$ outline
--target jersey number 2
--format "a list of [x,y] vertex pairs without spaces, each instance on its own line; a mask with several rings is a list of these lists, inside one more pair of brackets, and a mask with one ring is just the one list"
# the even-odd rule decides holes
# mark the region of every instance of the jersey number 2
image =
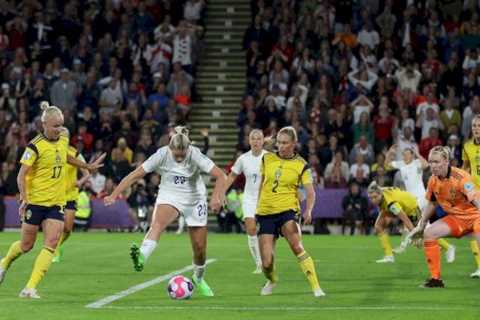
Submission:
[[60,177],[61,172],[62,168],[62,166],[56,166],[54,167],[53,168],[53,174],[51,178],[55,179]]

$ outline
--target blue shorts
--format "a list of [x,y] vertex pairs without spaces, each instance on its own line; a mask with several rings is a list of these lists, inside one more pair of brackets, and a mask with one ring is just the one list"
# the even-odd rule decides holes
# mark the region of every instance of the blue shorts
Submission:
[[77,209],[77,202],[75,201],[67,201],[66,206],[65,204],[65,209],[72,210],[76,211]]
[[447,214],[439,204],[435,209],[435,212],[429,220],[430,223],[432,224],[436,221],[441,219],[447,215]]
[[281,230],[282,226],[289,221],[293,221],[298,222],[298,217],[297,212],[293,210],[289,210],[277,214],[265,215],[256,215],[256,218],[260,226],[258,233],[259,235],[264,234],[270,234],[278,237],[282,235]]
[[64,221],[63,207],[59,206],[55,206],[47,207],[38,205],[28,204],[26,208],[25,215],[22,220],[25,223],[39,226],[44,220],[49,219],[53,219],[57,220]]

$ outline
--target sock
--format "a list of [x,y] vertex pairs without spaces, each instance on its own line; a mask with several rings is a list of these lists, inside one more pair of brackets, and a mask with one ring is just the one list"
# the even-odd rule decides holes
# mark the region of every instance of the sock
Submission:
[[278,281],[278,278],[276,273],[275,270],[274,258],[272,256],[272,262],[271,267],[267,268],[262,267],[263,272],[265,276],[270,282],[275,283]]
[[437,239],[438,243],[443,250],[447,251],[450,246],[449,242],[446,240],[442,238],[441,239]]
[[251,255],[255,262],[256,266],[261,266],[261,258],[259,248],[258,238],[256,235],[254,236],[247,235],[249,248],[250,250]]
[[63,232],[60,238],[55,251],[54,255],[57,256],[60,254],[60,249],[64,242],[70,237],[71,233],[69,232]]
[[385,256],[393,256],[393,252],[392,247],[390,243],[388,234],[386,233],[379,233],[378,236],[380,240],[382,246],[384,250]]
[[204,272],[205,274],[206,264],[200,265],[196,265],[198,264],[193,263],[193,268],[194,266],[193,272],[194,276],[198,282],[201,282],[203,280]]
[[0,261],[0,266],[5,269],[5,270],[9,268],[12,262],[16,260],[19,256],[23,254],[23,252],[21,249],[21,241],[17,241],[13,243],[12,244],[9,249],[6,256]]
[[177,233],[182,233],[184,229],[185,223],[185,218],[183,216],[179,216],[178,221],[178,226]]
[[313,259],[311,257],[308,253],[304,251],[297,256],[300,267],[304,274],[306,275],[307,279],[311,286],[312,290],[316,290],[320,288],[320,287],[316,273]]
[[42,279],[48,270],[52,262],[54,255],[54,250],[51,248],[43,247],[36,259],[34,265],[31,276],[26,286],[26,287],[30,289],[32,288],[36,288],[38,284]]
[[140,251],[144,258],[144,262],[146,262],[149,257],[153,252],[157,245],[157,242],[153,240],[145,239],[142,243],[141,248],[140,246]]
[[441,266],[440,251],[440,247],[437,240],[425,240],[424,243],[424,249],[425,255],[430,273],[432,278],[435,279],[440,279],[440,270]]
[[480,270],[480,252],[478,244],[476,240],[472,240],[470,243],[472,254],[473,252],[474,258],[477,264],[477,268],[479,268]]

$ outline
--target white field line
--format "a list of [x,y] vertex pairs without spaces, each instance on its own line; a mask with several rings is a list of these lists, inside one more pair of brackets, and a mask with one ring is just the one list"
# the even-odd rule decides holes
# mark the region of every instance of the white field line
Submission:
[[[215,305],[207,306],[192,306],[186,305],[184,306],[110,306],[102,307],[107,309],[130,310],[191,310],[210,311],[214,310],[223,311],[282,311],[286,312],[290,311],[294,312],[303,311],[360,311],[362,310],[379,311],[456,311],[465,310],[465,307],[454,307],[432,306],[400,306],[402,305],[394,306],[342,306],[320,307],[305,307],[297,306],[285,307],[279,306],[271,307],[251,306],[253,307],[243,306],[213,306]],[[326,298],[320,298],[319,301],[320,301]]]
[[[134,286],[110,296],[101,299],[89,304],[84,307],[88,308],[101,308],[108,304],[149,287],[170,279],[172,277],[176,275],[181,274],[188,271],[193,270],[193,264],[172,272],[168,274],[163,275],[148,281]],[[216,261],[216,259],[208,259],[205,264],[209,264]]]

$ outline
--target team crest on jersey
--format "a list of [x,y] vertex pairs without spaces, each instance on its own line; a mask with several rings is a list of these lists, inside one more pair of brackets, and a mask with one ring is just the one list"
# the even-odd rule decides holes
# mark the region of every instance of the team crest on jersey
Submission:
[[28,151],[29,150],[25,151],[22,157],[22,160],[29,160],[31,157],[32,156],[30,152]]
[[474,187],[473,183],[469,182],[467,183],[465,183],[464,186],[465,191],[469,192],[473,190],[474,190]]

